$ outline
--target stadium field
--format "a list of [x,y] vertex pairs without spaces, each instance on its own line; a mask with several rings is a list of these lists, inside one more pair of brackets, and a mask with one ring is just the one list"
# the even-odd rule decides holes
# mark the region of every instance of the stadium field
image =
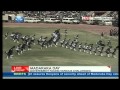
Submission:
[[[16,51],[15,53],[14,51],[14,57],[10,59],[6,59],[6,55],[4,52],[9,50],[13,45],[18,45],[18,43],[14,42],[9,38],[5,40],[3,35],[3,71],[10,71],[11,67],[11,66],[16,65],[24,65],[41,66],[111,66],[113,72],[118,72],[118,56],[117,54],[117,58],[109,57],[109,58],[105,56],[102,57],[97,55],[98,56],[92,55],[82,52],[77,51],[73,51],[69,49],[63,48],[65,47],[60,47],[60,45],[57,46],[59,47],[52,47],[44,48],[41,50],[40,46],[36,44],[37,45],[32,45],[32,50],[30,51],[26,51],[21,55],[17,55]],[[13,32],[19,32],[23,34],[21,35],[34,35],[34,33],[37,40],[38,38],[39,40],[40,36],[46,37],[45,36],[51,37],[51,35],[57,28],[46,28],[38,27],[34,28],[26,27],[3,27],[3,34],[4,36],[6,32],[12,33]],[[100,35],[99,35],[95,33],[89,32],[83,29],[67,29],[68,31],[68,35],[67,39],[73,39],[78,33],[79,35],[79,42],[85,43],[85,42],[89,43],[93,43],[94,45],[99,39],[100,41]],[[112,43],[113,48],[114,47],[118,45],[118,39],[113,38],[111,37],[105,36],[103,40],[105,43],[110,39]],[[60,31],[60,32],[62,36],[61,40],[62,39],[64,38],[64,29],[63,27]]]

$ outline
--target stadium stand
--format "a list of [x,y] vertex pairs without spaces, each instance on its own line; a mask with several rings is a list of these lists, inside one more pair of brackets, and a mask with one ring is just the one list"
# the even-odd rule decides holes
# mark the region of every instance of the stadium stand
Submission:
[[96,16],[103,17],[114,17],[114,19],[118,19],[118,11],[3,11],[3,15],[8,14],[14,14],[16,16],[22,14],[23,14],[24,17],[30,17],[42,19],[47,18],[58,18],[56,19],[70,18],[79,19],[80,20],[82,16],[87,16],[87,17],[91,16],[92,17]]

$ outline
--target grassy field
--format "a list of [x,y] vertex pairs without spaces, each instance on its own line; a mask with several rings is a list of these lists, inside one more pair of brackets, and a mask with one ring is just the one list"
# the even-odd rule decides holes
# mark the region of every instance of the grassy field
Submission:
[[[51,66],[87,66],[112,66],[112,71],[117,72],[118,72],[118,58],[114,58],[110,57],[110,58],[104,56],[104,57],[92,55],[88,54],[83,52],[73,51],[70,50],[59,46],[57,47],[53,47],[45,48],[41,50],[39,45],[32,45],[32,49],[31,51],[27,51],[23,54],[21,55],[17,55],[15,51],[14,56],[12,59],[6,59],[6,54],[5,56],[4,52],[9,50],[13,45],[18,45],[18,44],[14,42],[9,38],[6,41],[3,37],[3,71],[10,71],[12,65],[28,65]],[[46,36],[51,37],[51,33],[55,31],[53,30],[56,30],[56,28],[52,29],[46,28],[15,28],[3,27],[3,35],[7,32],[11,33],[12,32],[19,32],[23,34],[24,35],[36,35],[36,38],[39,38],[42,34],[42,36]],[[85,43],[85,42],[89,43],[93,43],[95,44],[100,38],[100,36],[96,34],[91,33],[83,30],[74,30],[68,29],[68,38],[73,39],[74,36],[78,34],[79,34],[79,42],[81,42]],[[118,44],[118,40],[113,38],[109,37],[106,36],[104,40],[106,43],[109,38],[112,42],[113,47],[117,46]],[[64,38],[64,33],[64,29],[61,29],[61,34],[63,35],[62,38]]]

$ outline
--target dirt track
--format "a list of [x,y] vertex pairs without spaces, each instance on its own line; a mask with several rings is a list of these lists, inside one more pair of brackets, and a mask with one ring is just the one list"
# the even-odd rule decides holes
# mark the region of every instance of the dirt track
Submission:
[[34,27],[33,28],[37,27],[44,28],[53,28],[68,29],[74,29],[72,30],[76,29],[80,29],[92,32],[97,33],[101,34],[99,33],[103,32],[105,33],[108,34],[110,29],[112,29],[117,28],[118,30],[118,27],[108,26],[103,26],[93,25],[79,24],[52,24],[38,23],[3,23],[3,27],[32,27],[30,28]]

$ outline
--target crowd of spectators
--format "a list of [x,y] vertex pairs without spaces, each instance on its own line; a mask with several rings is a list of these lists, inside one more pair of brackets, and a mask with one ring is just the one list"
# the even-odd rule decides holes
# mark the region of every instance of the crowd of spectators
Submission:
[[62,18],[65,17],[69,17],[78,18],[81,14],[83,16],[87,14],[88,13],[85,13],[89,11],[3,11],[3,14],[21,14],[21,13],[25,15],[23,16],[35,17],[39,17],[43,18],[48,17],[58,17]]
[[[91,12],[92,15],[92,12],[95,13],[92,11],[3,11],[3,14],[18,14],[22,13],[27,16],[39,16],[44,17],[51,16],[55,16],[53,17],[57,16],[62,17],[60,16],[65,17],[78,17],[79,15],[84,16],[88,16],[90,13]],[[114,16],[118,15],[118,12],[116,11],[111,11],[110,14],[109,12],[107,16]]]

